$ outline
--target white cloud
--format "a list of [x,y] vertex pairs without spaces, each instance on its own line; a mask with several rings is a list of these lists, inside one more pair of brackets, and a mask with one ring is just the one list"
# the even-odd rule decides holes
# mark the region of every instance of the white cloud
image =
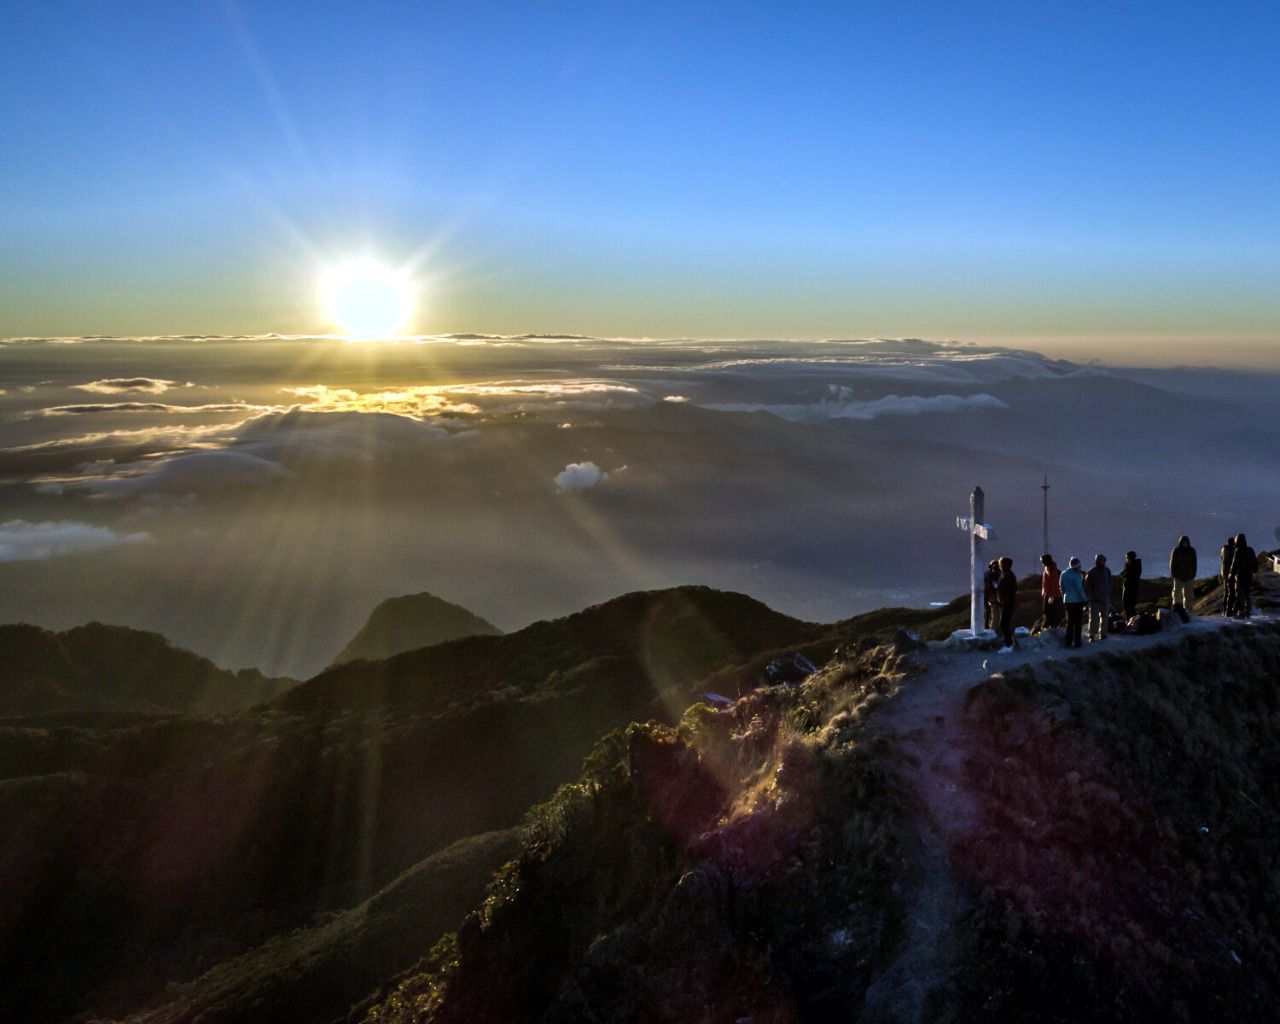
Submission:
[[294,395],[303,400],[303,404],[294,408],[310,413],[381,413],[413,418],[424,419],[443,415],[466,416],[478,414],[479,408],[464,402],[455,402],[444,393],[448,389],[432,386],[418,386],[371,392],[360,392],[347,388],[332,388],[325,385],[306,385],[282,388],[283,393]]
[[342,459],[369,461],[381,456],[417,452],[422,446],[464,436],[466,432],[445,430],[443,419],[422,420],[397,414],[373,411],[310,411],[310,407],[295,407],[286,413],[265,415],[247,421],[236,430],[233,442],[235,450],[249,452],[293,466],[303,462]]
[[75,389],[93,393],[110,394],[136,393],[141,394],[160,394],[172,388],[193,386],[190,382],[180,382],[166,379],[145,377],[135,377],[133,378],[109,378],[92,381],[84,384],[72,385]]
[[225,423],[193,427],[183,425],[102,431],[15,446],[3,450],[11,453],[112,448],[157,448],[167,450],[182,446],[211,443],[229,430]]
[[133,544],[150,540],[150,534],[144,532],[120,534],[108,528],[77,521],[54,521],[34,522],[15,519],[0,524],[0,562],[31,561],[102,550],[122,544]]
[[569,491],[589,489],[608,479],[608,474],[593,462],[589,461],[582,463],[569,463],[561,472],[555,476],[554,481],[558,489],[562,491]]
[[338,412],[388,413],[413,418],[468,417],[532,412],[571,405],[579,408],[602,409],[621,403],[648,404],[652,400],[637,387],[616,381],[597,379],[569,379],[550,381],[491,381],[460,384],[411,386],[370,392],[316,385],[286,387],[280,390],[304,400],[299,407],[307,411]]
[[93,497],[105,499],[152,493],[182,494],[264,484],[291,474],[277,463],[247,452],[224,449],[190,452],[164,458],[127,463],[119,471],[88,476],[80,481],[63,481],[64,488],[85,490]]
[[276,410],[279,406],[263,406],[237,402],[194,405],[181,405],[165,403],[135,401],[129,402],[79,404],[46,407],[29,414],[24,418],[48,416],[77,415],[109,413],[154,413],[177,414],[247,412],[258,412]]
[[707,355],[722,357],[706,361],[648,367],[652,370],[695,376],[768,379],[800,376],[851,377],[954,385],[988,385],[998,382],[1023,379],[1052,379],[1082,372],[1080,365],[1049,358],[1034,352],[991,346],[964,346],[953,343],[936,343],[910,339],[885,339],[864,341],[832,341],[804,343],[735,342],[703,349]]
[[992,395],[984,393],[963,396],[948,394],[929,396],[907,396],[889,395],[873,400],[855,400],[848,398],[848,389],[838,388],[832,397],[815,403],[789,404],[735,403],[707,405],[710,409],[729,412],[766,412],[790,421],[812,423],[843,419],[866,421],[885,416],[904,416],[928,413],[954,413],[1007,408],[1007,404]]

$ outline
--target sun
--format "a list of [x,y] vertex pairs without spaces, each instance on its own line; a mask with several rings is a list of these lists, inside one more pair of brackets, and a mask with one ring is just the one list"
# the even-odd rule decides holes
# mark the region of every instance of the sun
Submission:
[[367,258],[349,262],[325,272],[320,283],[320,294],[327,316],[351,340],[366,340],[394,337],[406,328],[414,312],[415,287],[406,273],[386,266],[373,259]]

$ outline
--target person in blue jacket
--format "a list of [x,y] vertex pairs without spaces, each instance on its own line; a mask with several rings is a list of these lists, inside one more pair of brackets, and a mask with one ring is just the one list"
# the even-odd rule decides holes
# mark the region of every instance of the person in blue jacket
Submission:
[[1061,574],[1060,581],[1067,618],[1067,625],[1065,646],[1078,648],[1082,646],[1082,633],[1084,610],[1088,599],[1085,587],[1084,575],[1081,570],[1081,563],[1079,557],[1071,557],[1069,564],[1069,568]]

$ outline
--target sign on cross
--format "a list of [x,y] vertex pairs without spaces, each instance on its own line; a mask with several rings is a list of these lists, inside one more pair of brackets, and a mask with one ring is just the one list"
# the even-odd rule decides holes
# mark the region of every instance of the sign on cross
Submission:
[[974,487],[970,497],[969,515],[956,517],[956,527],[968,533],[970,542],[971,580],[971,633],[976,636],[985,630],[983,574],[986,567],[983,558],[983,541],[995,539],[995,529],[984,521],[984,493],[980,487]]

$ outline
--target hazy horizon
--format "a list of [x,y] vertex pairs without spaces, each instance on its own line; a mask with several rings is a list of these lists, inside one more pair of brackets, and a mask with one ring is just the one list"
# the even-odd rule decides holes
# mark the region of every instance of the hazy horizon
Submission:
[[879,606],[951,599],[966,588],[967,549],[952,525],[974,483],[985,486],[990,517],[1019,572],[1031,572],[1040,550],[1042,476],[1051,477],[1052,539],[1060,557],[1137,549],[1157,576],[1173,537],[1188,531],[1202,548],[1201,575],[1209,575],[1221,539],[1242,529],[1269,543],[1280,487],[1269,471],[1280,427],[1266,375],[1187,369],[1122,370],[1049,358],[1029,350],[905,340],[830,342],[643,342],[606,339],[469,337],[423,343],[353,344],[334,339],[35,342],[1,347],[0,618],[63,627],[94,619],[155,630],[224,664],[304,675],[323,667],[384,597],[429,590],[510,630],[633,590],[696,583],[742,591],[799,618],[830,621]]

